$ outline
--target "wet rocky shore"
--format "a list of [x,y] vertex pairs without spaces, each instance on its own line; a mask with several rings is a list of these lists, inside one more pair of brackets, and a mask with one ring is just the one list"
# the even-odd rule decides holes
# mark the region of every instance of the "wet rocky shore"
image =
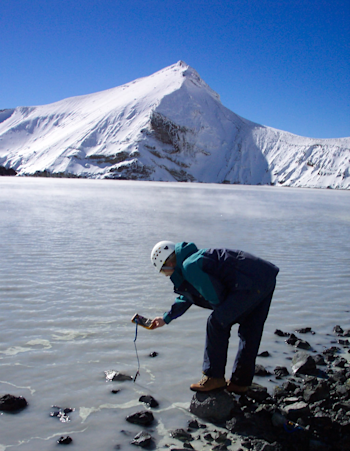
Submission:
[[[207,393],[194,393],[189,408],[193,418],[185,425],[174,425],[174,429],[167,431],[168,437],[162,438],[161,443],[155,429],[157,422],[157,416],[161,415],[158,401],[148,394],[139,398],[141,409],[125,418],[125,425],[120,427],[125,437],[126,442],[145,449],[195,450],[310,451],[350,451],[350,367],[349,363],[350,343],[350,330],[344,330],[338,324],[329,335],[329,348],[314,349],[307,341],[307,334],[316,334],[310,327],[291,332],[279,330],[275,331],[276,339],[285,342],[286,348],[290,354],[290,364],[286,366],[277,366],[272,373],[260,364],[256,364],[256,375],[268,380],[272,377],[279,382],[271,393],[261,384],[253,384],[246,394],[240,396],[231,394],[224,390]],[[25,409],[28,404],[24,398],[7,394],[0,397],[0,410],[6,414]],[[130,376],[114,371],[105,371],[106,380],[125,383],[134,379]],[[50,414],[68,422],[72,409],[65,409],[55,406],[56,410]],[[66,445],[78,442],[78,438],[66,436],[57,440],[58,445]],[[128,423],[139,425],[140,431],[135,435],[127,430]],[[268,359],[270,351],[263,351],[259,356]],[[119,443],[113,449],[123,449],[123,443]],[[112,389],[113,394],[118,393],[119,389]]]

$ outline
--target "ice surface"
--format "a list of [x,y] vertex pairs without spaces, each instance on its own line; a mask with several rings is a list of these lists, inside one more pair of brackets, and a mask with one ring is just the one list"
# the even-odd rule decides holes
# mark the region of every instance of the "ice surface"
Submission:
[[[89,180],[48,179],[1,177],[0,182],[0,323],[2,337],[0,345],[0,394],[10,393],[25,396],[30,406],[17,415],[1,414],[0,449],[41,450],[53,449],[58,438],[63,435],[71,435],[78,449],[112,449],[118,442],[125,449],[136,449],[128,443],[141,429],[124,421],[126,416],[146,407],[137,401],[141,395],[150,394],[161,404],[154,412],[156,422],[152,433],[158,443],[172,443],[166,430],[186,427],[191,416],[187,411],[192,395],[188,386],[200,379],[207,311],[193,306],[183,317],[156,331],[139,329],[137,343],[141,366],[140,375],[136,382],[105,382],[104,370],[115,370],[135,376],[137,364],[134,346],[135,325],[129,321],[135,312],[151,318],[168,310],[174,298],[170,281],[155,272],[150,262],[150,251],[156,242],[163,239],[193,241],[200,247],[225,247],[243,249],[273,262],[281,268],[277,287],[260,350],[268,350],[273,357],[258,360],[272,372],[276,365],[289,367],[290,362],[286,358],[287,345],[273,334],[276,328],[291,332],[297,328],[310,326],[318,334],[306,338],[313,344],[328,346],[333,327],[337,324],[349,329],[350,203],[348,192],[344,191],[242,186]],[[63,423],[49,416],[52,405],[75,408],[70,421]],[[233,327],[227,371],[229,376],[237,346],[237,328]],[[255,378],[271,390],[276,382]],[[131,431],[132,437],[126,437],[120,430]],[[154,350],[160,354],[154,358],[148,356]],[[121,389],[113,395],[111,389]]]

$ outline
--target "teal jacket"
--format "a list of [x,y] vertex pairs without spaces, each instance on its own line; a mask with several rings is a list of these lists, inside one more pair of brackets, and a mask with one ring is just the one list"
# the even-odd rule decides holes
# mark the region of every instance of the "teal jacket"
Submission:
[[185,313],[192,304],[205,308],[221,311],[224,318],[228,308],[230,313],[231,322],[258,304],[275,283],[279,269],[273,264],[243,251],[226,249],[198,249],[194,243],[183,242],[175,244],[176,261],[177,263],[174,272],[170,278],[174,286],[174,292],[179,295],[169,311],[162,316],[167,325],[174,319]]

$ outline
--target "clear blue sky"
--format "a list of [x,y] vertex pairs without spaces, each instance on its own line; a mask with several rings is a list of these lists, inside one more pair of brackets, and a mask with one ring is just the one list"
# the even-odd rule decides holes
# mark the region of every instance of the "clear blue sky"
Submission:
[[305,136],[320,138],[350,137],[350,0],[173,0],[77,0],[0,0],[0,109],[50,103],[68,97],[105,90],[153,73],[180,60],[192,66],[213,89],[220,94],[223,104],[236,113],[252,121]]

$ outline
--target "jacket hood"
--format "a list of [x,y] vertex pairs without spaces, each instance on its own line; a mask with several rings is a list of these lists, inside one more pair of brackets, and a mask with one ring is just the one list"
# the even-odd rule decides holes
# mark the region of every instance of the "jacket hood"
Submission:
[[184,260],[185,260],[191,255],[198,251],[198,249],[196,245],[192,242],[188,243],[186,242],[182,242],[180,243],[176,243],[175,245],[175,249],[177,266],[181,267]]
[[174,271],[170,278],[175,287],[179,287],[184,280],[182,273],[182,265],[184,261],[191,255],[197,252],[199,250],[194,243],[180,242],[182,243],[176,243],[175,246],[176,262],[176,266]]

